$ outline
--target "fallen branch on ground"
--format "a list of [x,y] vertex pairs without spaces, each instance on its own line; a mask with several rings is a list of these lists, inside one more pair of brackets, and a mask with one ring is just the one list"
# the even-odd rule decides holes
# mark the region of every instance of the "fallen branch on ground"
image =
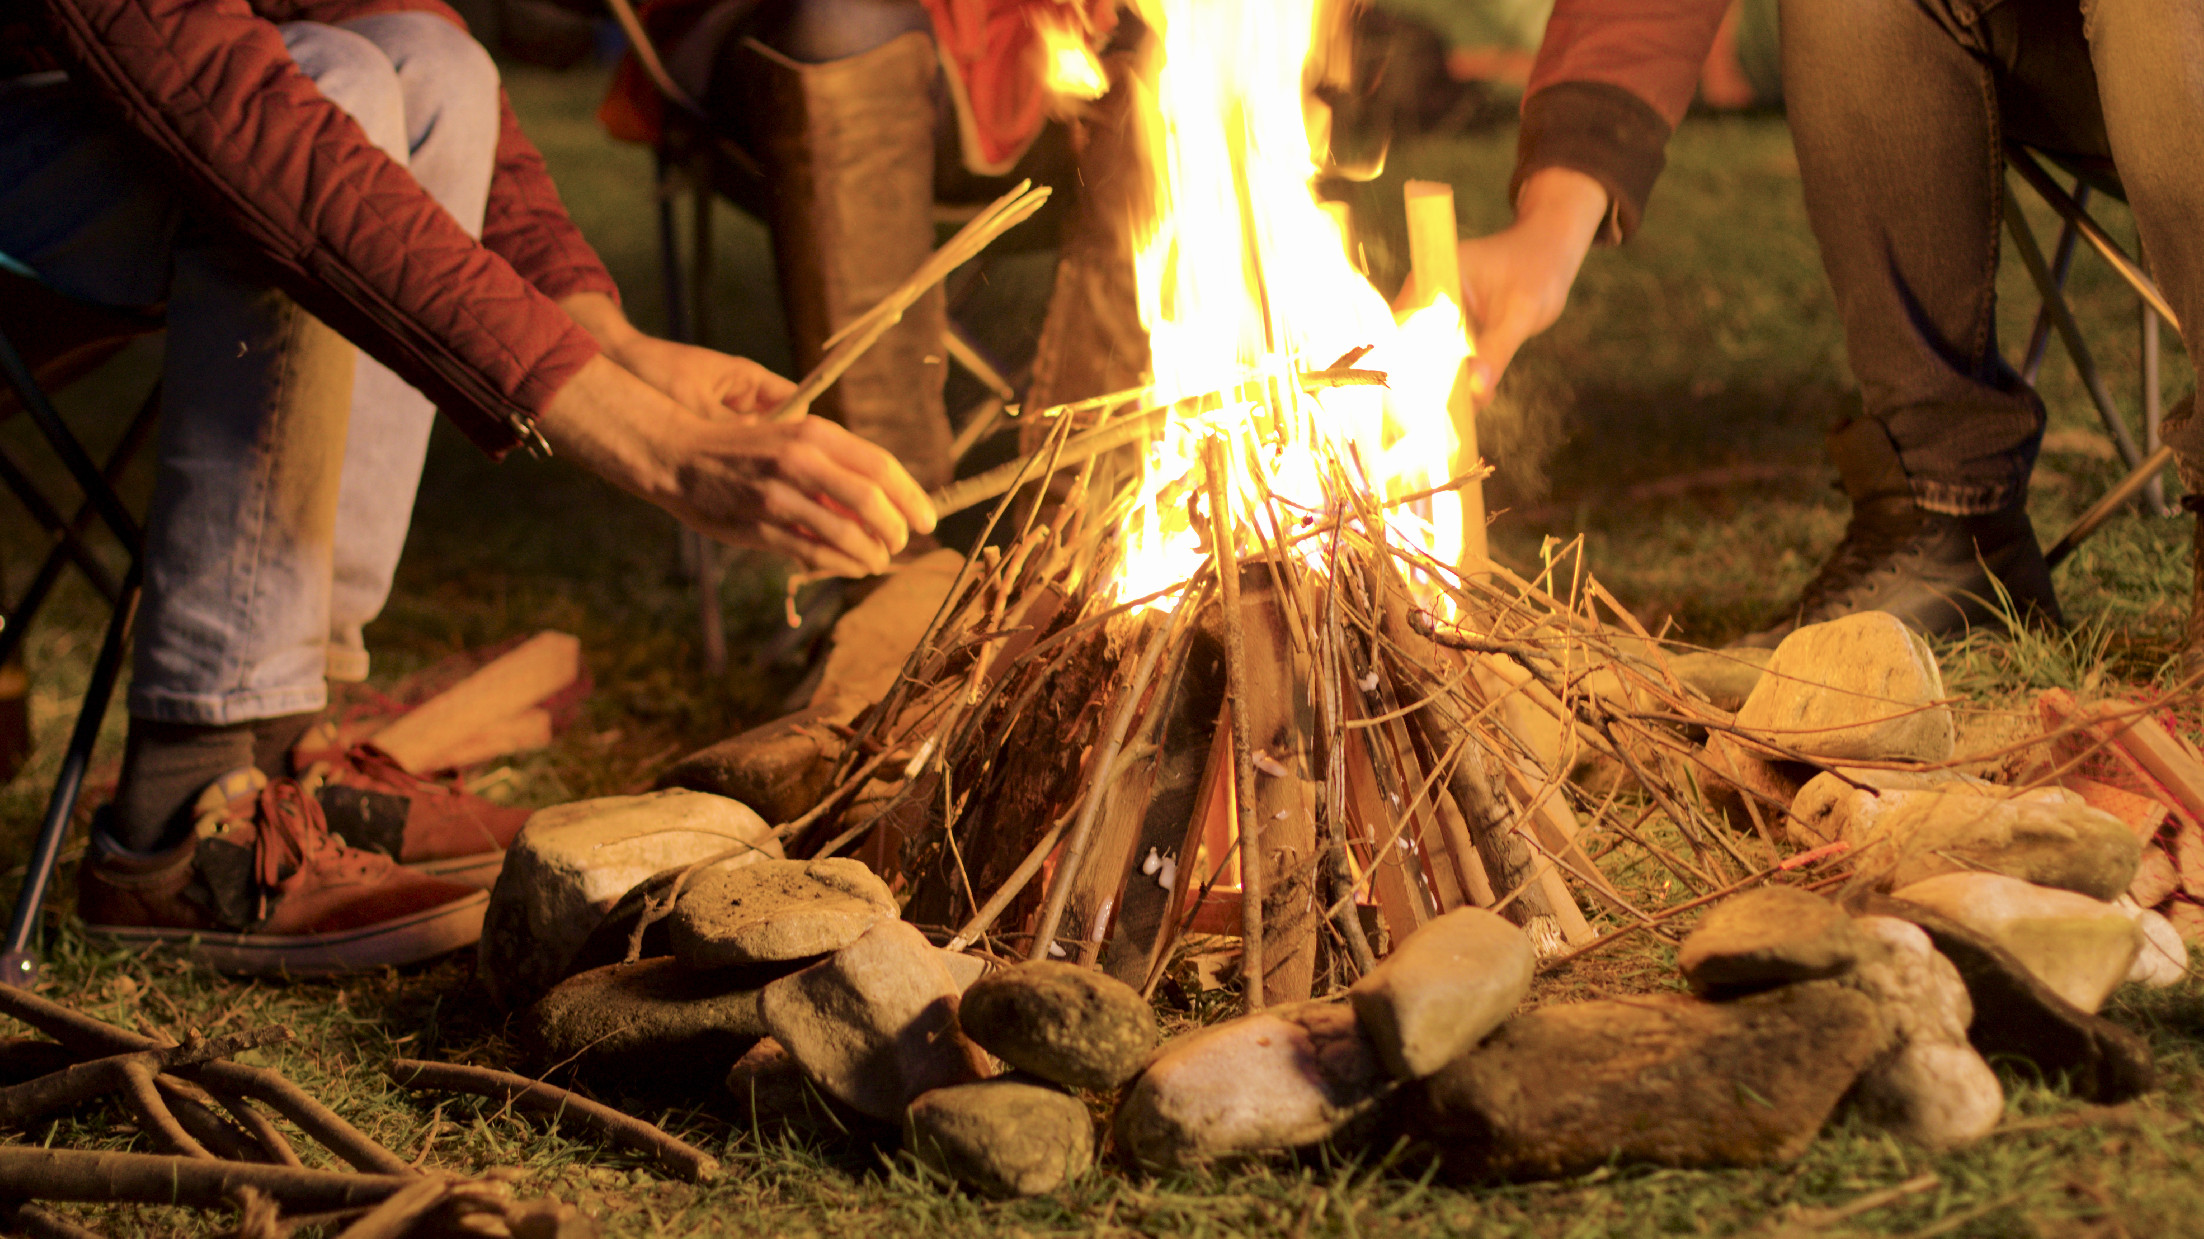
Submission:
[[651,1156],[663,1169],[690,1181],[703,1182],[716,1178],[720,1165],[715,1158],[649,1123],[555,1086],[491,1068],[394,1058],[386,1067],[387,1074],[403,1088],[463,1093],[501,1099],[516,1108],[555,1120],[570,1119],[619,1145]]

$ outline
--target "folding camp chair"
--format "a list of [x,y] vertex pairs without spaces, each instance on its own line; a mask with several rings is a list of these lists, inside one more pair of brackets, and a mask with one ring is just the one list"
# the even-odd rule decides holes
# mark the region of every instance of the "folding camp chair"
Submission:
[[[96,368],[133,339],[158,329],[158,319],[122,314],[67,300],[26,276],[0,268],[0,369],[7,381],[0,389],[0,421],[23,411],[81,493],[82,501],[70,515],[11,454],[0,448],[0,480],[54,541],[21,597],[0,603],[0,666],[17,654],[28,628],[67,568],[74,566],[110,606],[105,633],[34,843],[0,954],[0,984],[28,985],[37,977],[39,917],[127,649],[141,581],[141,527],[115,490],[115,481],[149,436],[159,403],[158,386],[148,395],[103,463],[96,463],[47,396]],[[86,540],[94,526],[103,527],[121,549],[122,569],[117,573]]]
[[[711,339],[711,278],[716,260],[712,223],[713,199],[724,198],[753,219],[770,220],[771,186],[762,163],[739,142],[718,131],[701,104],[672,78],[630,0],[607,0],[638,61],[663,104],[663,133],[654,151],[659,253],[669,339],[692,344],[708,344]],[[725,631],[719,600],[723,564],[721,547],[694,530],[682,529],[682,558],[697,584],[703,658],[707,674],[720,674],[726,667]],[[942,345],[948,357],[986,388],[997,412],[1019,394],[999,364],[951,317]],[[970,219],[999,191],[999,186],[971,203],[936,202],[935,222],[960,224]],[[676,204],[684,196],[691,198],[688,261],[684,264]],[[959,454],[995,422],[990,415],[984,426],[967,416],[964,424],[975,433],[957,438]]]
[[[2140,262],[2129,256],[2087,209],[2093,193],[2124,202],[2124,193],[2110,161],[2044,155],[2018,142],[2007,143],[2007,167],[2062,218],[2061,230],[2048,260],[2021,213],[2019,199],[2009,179],[2006,188],[2005,220],[2016,250],[2043,299],[2020,365],[2023,379],[2034,386],[2052,334],[2056,333],[2129,473],[2078,518],[2073,525],[2045,554],[2054,568],[2116,511],[2139,497],[2147,511],[2162,516],[2170,511],[2163,492],[2162,473],[2172,462],[2172,450],[2158,441],[2162,412],[2160,374],[2161,321],[2179,331],[2178,318]],[[2143,438],[2139,445],[2101,376],[2064,293],[2077,240],[2086,240],[2140,297]],[[2044,163],[2049,158],[2074,177],[2072,189],[2061,186]]]

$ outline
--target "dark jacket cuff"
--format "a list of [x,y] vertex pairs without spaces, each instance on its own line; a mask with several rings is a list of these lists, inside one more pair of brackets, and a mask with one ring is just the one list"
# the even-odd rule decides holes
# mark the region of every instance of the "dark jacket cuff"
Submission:
[[1651,105],[1629,90],[1605,82],[1563,81],[1534,92],[1524,100],[1516,166],[1508,194],[1512,204],[1528,176],[1547,167],[1566,167],[1593,177],[1608,191],[1611,211],[1598,239],[1608,244],[1618,243],[1635,233],[1652,188],[1664,166],[1670,126]]

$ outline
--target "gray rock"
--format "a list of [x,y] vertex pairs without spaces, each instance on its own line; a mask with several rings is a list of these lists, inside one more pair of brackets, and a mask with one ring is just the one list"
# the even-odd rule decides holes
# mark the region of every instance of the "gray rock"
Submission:
[[2042,887],[1992,873],[1960,873],[1936,877],[1897,889],[1893,897],[1936,911],[1989,937],[2017,958],[2065,1000],[2084,1011],[2093,1013],[2127,976],[2142,946],[2142,933],[2133,920],[2113,904],[2068,891]]
[[1969,1042],[1988,1059],[2015,1058],[2032,1064],[2045,1078],[2064,1078],[2083,1099],[2110,1105],[2136,1097],[2154,1087],[2155,1071],[2149,1044],[2133,1032],[2072,1006],[1997,942],[1931,908],[1867,892],[1847,902],[1862,916],[1889,916],[1913,923],[1926,932],[1939,953],[1952,962],[1967,988],[1974,1015],[1968,1029]]
[[1748,1166],[1797,1158],[1862,1070],[1888,1048],[1892,1036],[1876,1001],[1835,982],[1807,982],[1719,1005],[1668,994],[1553,1006],[1522,1014],[1423,1084],[1419,1123],[1423,1135],[1440,1149],[1449,1176],[1461,1180],[1558,1177],[1580,1173],[1617,1161],[1676,1166]]
[[1936,660],[1924,641],[1895,617],[1881,612],[1859,612],[1833,621],[1799,627],[1777,646],[1764,674],[1736,714],[1737,725],[1774,744],[1809,758],[1831,761],[1886,760],[1946,761],[1952,755],[1956,734]]
[[1873,947],[1853,926],[1851,917],[1828,899],[1794,887],[1770,886],[1746,892],[1715,906],[1685,939],[1678,952],[1678,967],[1696,993],[1727,994],[1838,976],[1850,970]]
[[1892,1051],[1863,1071],[1852,1100],[1866,1118],[1930,1149],[1950,1149],[1973,1143],[1992,1130],[2003,1114],[2004,1096],[1996,1074],[1966,1039],[1973,1015],[1971,999],[1955,967],[1935,949],[1925,932],[1904,920],[1868,916],[1856,922],[1859,932],[1882,948],[1858,965],[1847,982],[1880,1002],[1898,1040]]
[[570,1066],[591,1080],[679,1085],[714,1080],[766,1032],[758,991],[772,976],[755,972],[690,973],[669,957],[608,966],[577,975],[557,985],[524,1014],[517,1030],[532,1062],[540,1069]]
[[2018,797],[1894,790],[1872,795],[1854,793],[1837,819],[1844,840],[1853,844],[1852,863],[1885,892],[1945,874],[1986,872],[2108,900],[2127,890],[2140,858],[2141,844],[2126,824],[2057,788]]
[[825,1092],[863,1113],[892,1122],[912,1098],[932,1089],[979,1080],[988,1073],[983,1054],[958,1029],[956,983],[935,949],[915,927],[899,921],[882,921],[835,955],[767,985],[761,1000],[766,1027]]
[[1094,1123],[1085,1106],[1076,1096],[1033,1080],[1007,1076],[975,1083],[932,1090],[915,1099],[904,1115],[905,1145],[921,1163],[973,1190],[998,1198],[1043,1195],[1089,1171],[1094,1161]]
[[2160,913],[2140,907],[2130,898],[2124,896],[2114,904],[2136,924],[2142,935],[2142,945],[2126,979],[2149,988],[2164,988],[2179,984],[2188,974],[2188,946],[2171,922]]
[[533,814],[511,846],[485,912],[484,933],[478,944],[479,974],[495,999],[508,1006],[525,1006],[569,973],[571,960],[606,913],[628,890],[663,869],[685,865],[745,843],[756,849],[715,868],[734,869],[758,859],[779,859],[780,846],[758,815],[737,801],[693,791],[673,790],[644,795],[603,798],[543,809]]
[[869,1135],[883,1127],[877,1120],[853,1110],[820,1090],[786,1048],[769,1036],[759,1040],[726,1072],[725,1087],[734,1100],[735,1115],[757,1134],[785,1133],[810,1137],[846,1136],[853,1133]]
[[678,899],[670,922],[670,942],[674,956],[699,969],[813,957],[843,949],[879,922],[895,920],[899,909],[887,886],[861,862],[846,857],[812,861],[777,861],[692,879]]
[[959,1019],[966,1036],[1014,1068],[1072,1088],[1116,1089],[1137,1072],[1158,1043],[1154,1010],[1130,986],[1095,970],[1064,962],[1038,961],[998,970],[971,985],[960,1002]]
[[1482,1039],[1510,1015],[1528,992],[1537,955],[1527,936],[1500,916],[1480,908],[1463,908],[1431,920],[1401,941],[1376,968],[1352,985],[1347,998],[1386,1069],[1399,1080],[1428,1076]]
[[1840,766],[1816,774],[1801,786],[1793,798],[1785,827],[1788,840],[1805,849],[1864,835],[1852,822],[1854,812],[1871,815],[1885,805],[1880,793],[1895,791],[1934,791],[1958,794],[2006,795],[2006,790],[1973,776],[1946,769],[1916,771]]
[[1167,1043],[1123,1096],[1112,1127],[1119,1147],[1134,1164],[1153,1170],[1187,1168],[1255,1153],[1307,1146],[1332,1137],[1348,1138],[1374,1118],[1391,1085],[1351,1010],[1345,1004],[1319,1001],[1265,1009]]

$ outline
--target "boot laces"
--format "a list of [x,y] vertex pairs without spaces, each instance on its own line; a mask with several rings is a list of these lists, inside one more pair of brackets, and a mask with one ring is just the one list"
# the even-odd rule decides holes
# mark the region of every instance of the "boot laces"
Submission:
[[269,913],[270,894],[293,874],[340,864],[354,853],[330,830],[319,803],[295,780],[276,780],[257,793],[255,864],[257,916],[264,920]]
[[1844,538],[1802,591],[1795,611],[1803,618],[1811,618],[1832,605],[1839,605],[1868,581],[1891,566],[1893,560],[1919,531],[1920,520],[1893,520],[1881,514],[1855,511],[1848,523]]

